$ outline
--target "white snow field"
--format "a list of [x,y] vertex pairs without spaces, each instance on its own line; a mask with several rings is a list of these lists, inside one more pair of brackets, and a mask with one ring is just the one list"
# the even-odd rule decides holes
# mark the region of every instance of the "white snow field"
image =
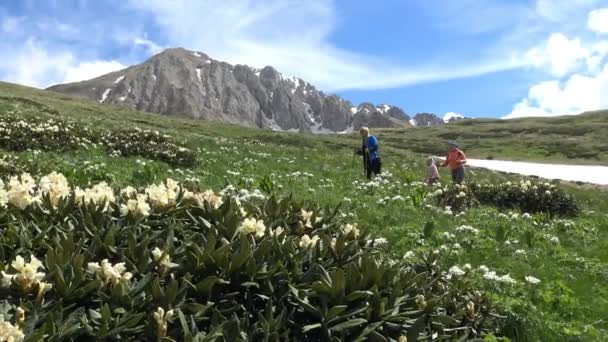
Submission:
[[577,181],[601,185],[608,185],[608,166],[569,165],[537,163],[491,160],[467,159],[467,166],[472,167],[484,168],[497,171],[513,173],[528,176],[536,176],[547,179],[556,179],[566,181]]

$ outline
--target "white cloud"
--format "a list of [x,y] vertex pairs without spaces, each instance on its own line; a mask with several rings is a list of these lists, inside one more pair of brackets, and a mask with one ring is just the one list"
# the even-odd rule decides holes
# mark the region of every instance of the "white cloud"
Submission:
[[590,12],[588,17],[587,26],[591,31],[602,34],[608,34],[608,8],[600,8],[602,9],[597,9]]
[[473,61],[440,60],[432,64],[406,65],[395,65],[375,56],[366,55],[339,48],[330,42],[336,21],[334,0],[287,1],[281,0],[256,1],[248,0],[178,0],[174,1],[154,0],[143,2],[133,0],[129,2],[132,7],[152,14],[171,45],[204,51],[214,58],[236,64],[246,64],[256,67],[271,65],[284,73],[300,77],[327,91],[350,89],[377,89],[474,76],[521,67],[523,62],[519,62],[508,55],[499,54]]
[[106,73],[118,70],[126,67],[119,62],[113,61],[94,60],[90,61],[79,61],[70,51],[49,51],[40,43],[33,39],[28,39],[20,48],[9,51],[3,51],[1,55],[3,62],[0,66],[0,73],[5,81],[12,82],[35,87],[45,87],[51,84],[78,81],[96,77]]
[[534,66],[538,68],[548,68],[551,74],[558,77],[562,77],[568,73],[575,70],[580,66],[581,62],[586,60],[589,56],[589,52],[582,44],[580,38],[568,39],[563,33],[554,33],[548,39],[544,46],[531,48],[525,55],[525,59]]
[[445,114],[443,118],[443,121],[447,123],[448,122],[453,118],[464,118],[464,115],[457,113],[453,112],[449,112]]
[[592,76],[583,75],[578,73],[571,76],[564,82],[555,80],[542,82],[535,85],[530,88],[527,98],[523,99],[515,105],[512,112],[503,118],[508,119],[532,116],[548,116],[571,115],[579,114],[585,111],[597,110],[604,108],[608,108],[608,76],[608,63],[606,63],[600,72]]

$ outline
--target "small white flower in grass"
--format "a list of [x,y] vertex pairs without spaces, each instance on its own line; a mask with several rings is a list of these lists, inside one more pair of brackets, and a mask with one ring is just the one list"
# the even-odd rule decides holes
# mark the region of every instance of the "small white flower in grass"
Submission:
[[477,268],[483,273],[487,273],[489,272],[489,268],[487,266],[483,265],[482,265]]
[[126,216],[131,212],[134,216],[143,217],[149,217],[151,208],[149,204],[147,203],[147,199],[145,195],[141,194],[137,194],[136,199],[129,199],[126,204],[122,204],[120,210],[122,216]]
[[265,233],[266,229],[264,222],[261,220],[257,220],[254,218],[245,218],[239,227],[239,231],[243,234],[255,234],[256,237],[263,237]]
[[522,249],[519,249],[515,251],[515,255],[526,255],[527,253],[526,251]]
[[377,238],[371,241],[375,246],[383,246],[387,244],[388,244],[388,240],[385,240],[387,239],[380,237],[382,238]]
[[451,276],[461,276],[465,274],[466,272],[459,267],[460,266],[454,265],[448,271]]
[[404,255],[403,259],[408,260],[410,260],[414,258],[415,257],[415,253],[412,251],[407,251]]
[[551,242],[556,244],[559,243],[559,238],[556,236],[551,236],[549,240]]
[[532,276],[526,276],[525,279],[528,283],[535,284],[537,284],[541,282],[540,279],[537,278]]

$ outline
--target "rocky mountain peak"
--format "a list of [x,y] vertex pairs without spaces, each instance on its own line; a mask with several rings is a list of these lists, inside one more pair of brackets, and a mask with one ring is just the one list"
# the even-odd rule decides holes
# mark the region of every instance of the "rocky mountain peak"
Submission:
[[143,63],[87,81],[53,86],[49,90],[77,95],[103,103],[167,115],[178,115],[283,131],[297,131],[318,133],[351,131],[364,124],[373,127],[406,127],[408,118],[404,111],[395,106],[364,103],[355,107],[349,102],[336,95],[327,95],[301,79],[284,75],[270,66],[258,69],[243,65],[234,65],[214,60],[204,53],[178,48],[171,48],[153,56]]

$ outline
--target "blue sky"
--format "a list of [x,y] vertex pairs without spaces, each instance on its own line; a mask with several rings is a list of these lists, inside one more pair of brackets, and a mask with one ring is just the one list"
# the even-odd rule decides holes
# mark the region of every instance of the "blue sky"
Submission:
[[451,111],[473,117],[511,117],[575,114],[588,110],[608,108],[608,16],[608,0],[225,0],[25,0],[0,3],[0,79],[39,87],[91,78],[144,60],[165,48],[178,46],[205,52],[216,59],[259,67],[271,65],[286,74],[301,77],[327,92],[340,94],[354,103],[365,101],[398,105],[408,113],[432,112],[441,116]]

